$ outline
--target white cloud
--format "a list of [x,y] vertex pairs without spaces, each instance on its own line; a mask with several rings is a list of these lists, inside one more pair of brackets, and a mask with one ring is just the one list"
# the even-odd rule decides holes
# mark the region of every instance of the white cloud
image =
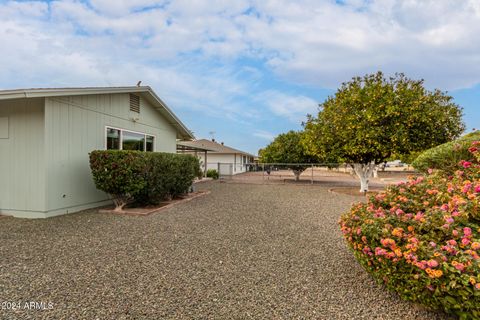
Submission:
[[247,28],[249,39],[258,45],[280,55],[268,59],[269,65],[281,76],[296,81],[324,87],[337,87],[339,83],[355,75],[359,75],[381,69],[387,72],[403,72],[413,77],[426,79],[428,85],[449,89],[472,86],[480,81],[480,42],[475,40],[480,30],[480,18],[478,1],[387,1],[383,0],[347,2],[343,7],[330,2],[315,2],[304,0],[282,6],[273,1],[268,1],[258,4],[259,10],[269,13],[270,19],[256,20],[245,18],[245,25],[255,25],[251,28]]
[[253,136],[269,141],[273,141],[276,135],[270,132],[262,130],[258,130],[253,133]]
[[294,123],[299,123],[305,120],[307,114],[311,114],[318,110],[318,102],[308,97],[301,95],[296,95],[288,94],[273,90],[268,90],[257,95],[255,99],[262,104],[267,106],[274,115],[281,116],[289,119]]
[[257,86],[261,78],[254,68],[235,69],[238,59],[252,59],[265,64],[284,80],[320,87],[334,88],[350,77],[381,69],[388,73],[401,71],[412,77],[426,79],[428,85],[449,89],[468,87],[480,82],[480,42],[476,40],[480,31],[480,3],[476,0],[457,1],[411,0],[347,0],[341,6],[332,1],[301,0],[297,1],[262,0],[214,1],[91,0],[87,3],[74,0],[58,0],[48,3],[34,1],[8,1],[0,3],[0,38],[2,42],[0,87],[15,87],[55,85],[102,85],[133,84],[140,79],[168,95],[170,100],[184,107],[204,109],[211,114],[225,115],[241,120],[245,115],[256,116],[255,108],[238,104],[237,97],[254,96],[253,101],[263,103],[275,114],[297,121],[309,112],[315,112],[317,102],[309,98],[264,89]]

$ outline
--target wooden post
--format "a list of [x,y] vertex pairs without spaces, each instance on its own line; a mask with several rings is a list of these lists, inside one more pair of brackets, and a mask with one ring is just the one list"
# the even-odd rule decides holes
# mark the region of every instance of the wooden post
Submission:
[[207,150],[205,150],[204,153],[204,176],[207,177],[207,163],[208,165],[207,156]]
[[312,186],[314,183],[313,178],[314,180],[313,165],[312,163],[311,168],[311,182]]

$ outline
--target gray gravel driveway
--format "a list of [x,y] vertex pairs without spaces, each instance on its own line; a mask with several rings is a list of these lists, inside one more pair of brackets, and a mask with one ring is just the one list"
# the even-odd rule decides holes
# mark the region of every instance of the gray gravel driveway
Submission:
[[43,220],[0,219],[0,302],[41,302],[54,304],[51,310],[0,310],[0,319],[282,319],[436,319],[444,316],[425,311],[399,299],[376,284],[356,262],[343,243],[337,223],[340,214],[360,198],[329,193],[325,187],[315,186],[231,184],[212,182],[198,186],[213,191],[208,195],[146,217],[99,214],[95,210]]

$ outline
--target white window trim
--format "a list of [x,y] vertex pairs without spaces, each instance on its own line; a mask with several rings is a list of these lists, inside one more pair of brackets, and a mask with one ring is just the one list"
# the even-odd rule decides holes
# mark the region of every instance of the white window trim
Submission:
[[148,133],[140,132],[135,131],[107,125],[104,129],[104,136],[105,134],[104,143],[104,150],[107,150],[107,130],[110,129],[119,130],[120,132],[119,150],[123,150],[123,133],[124,131],[136,134],[139,134],[144,136],[144,152],[148,152],[146,150],[146,136],[150,136],[154,138],[153,149],[151,152],[156,152],[155,143],[157,138],[156,135]]

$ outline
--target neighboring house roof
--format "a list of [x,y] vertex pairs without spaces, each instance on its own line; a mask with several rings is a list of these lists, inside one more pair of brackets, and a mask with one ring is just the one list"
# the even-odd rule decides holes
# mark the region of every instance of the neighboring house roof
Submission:
[[247,155],[253,157],[255,156],[252,154],[229,147],[221,143],[217,143],[217,142],[205,139],[199,139],[201,140],[188,141],[184,141],[178,142],[183,145],[193,147],[199,148],[203,148],[209,150],[214,150],[210,153],[227,154],[240,154]]
[[38,88],[26,89],[4,90],[0,90],[0,100],[16,99],[23,98],[52,97],[83,95],[108,94],[126,93],[135,93],[146,99],[148,101],[167,119],[169,123],[177,129],[179,138],[188,140],[195,138],[193,134],[177,117],[172,111],[156,94],[149,86],[130,86],[126,87],[88,87],[66,88]]

